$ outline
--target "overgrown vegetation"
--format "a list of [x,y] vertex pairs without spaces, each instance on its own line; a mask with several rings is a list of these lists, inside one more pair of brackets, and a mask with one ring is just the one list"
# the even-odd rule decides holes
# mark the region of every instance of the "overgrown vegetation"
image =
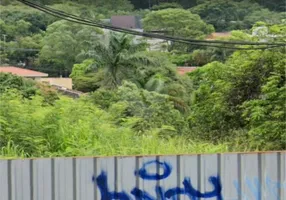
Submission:
[[[0,157],[33,157],[95,155],[164,154],[266,150],[286,150],[286,69],[285,48],[279,47],[270,49],[245,51],[174,43],[169,43],[159,51],[149,51],[148,40],[60,20],[26,7],[14,1],[1,1],[0,37],[5,35],[5,41],[1,40],[0,58],[1,65],[5,64],[22,66],[46,72],[51,76],[68,76],[72,78],[74,89],[87,93],[79,99],[72,99],[60,95],[50,87],[30,80],[8,74],[0,73]],[[231,36],[222,40],[285,42],[286,28],[280,6],[274,8],[272,4],[265,5],[261,2],[216,0],[188,1],[151,1],[150,10],[139,10],[150,6],[136,1],[125,1],[115,4],[111,1],[91,0],[69,1],[43,0],[39,2],[60,10],[98,21],[109,18],[113,15],[140,15],[143,19],[143,28],[148,31],[160,31],[165,34],[196,39],[204,39],[210,34],[216,31],[231,31]],[[200,66],[196,70],[183,76],[176,73],[176,66]]]
[[[227,144],[215,145],[184,138],[176,135],[172,137],[166,134],[168,131],[172,132],[175,130],[170,126],[164,125],[164,119],[168,119],[170,124],[178,125],[183,122],[179,113],[173,108],[171,103],[164,103],[168,101],[165,96],[161,96],[155,93],[146,93],[149,103],[143,104],[142,100],[137,102],[137,99],[142,97],[133,97],[134,91],[130,91],[135,86],[131,84],[123,87],[119,89],[118,96],[122,99],[105,110],[101,109],[91,101],[86,99],[75,100],[64,97],[62,97],[52,105],[46,103],[42,95],[36,95],[29,99],[25,98],[18,89],[11,89],[7,90],[1,94],[0,121],[1,125],[0,136],[1,156],[11,157],[20,156],[30,156],[35,157],[89,155],[119,155],[142,154],[164,154],[169,153],[208,152],[229,151]],[[124,97],[123,93],[127,93],[128,90],[130,94]],[[137,112],[145,107],[143,113]],[[159,99],[163,104],[155,103]],[[167,111],[171,113],[167,115],[162,113]],[[133,113],[127,114],[129,109],[131,113],[134,108]],[[176,118],[178,121],[170,121]],[[153,107],[158,107],[154,110],[153,111]],[[100,101],[96,98],[97,103]],[[157,118],[158,114],[161,118]]]

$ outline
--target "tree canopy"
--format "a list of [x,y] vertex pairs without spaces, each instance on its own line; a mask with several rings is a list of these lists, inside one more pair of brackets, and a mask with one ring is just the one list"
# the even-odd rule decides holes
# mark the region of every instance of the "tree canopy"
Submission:
[[80,25],[73,23],[65,21],[58,21],[48,26],[47,30],[43,39],[43,46],[40,52],[39,57],[41,63],[45,64],[53,65],[54,67],[59,69],[71,71],[74,63],[84,61],[80,53],[89,51],[92,47],[92,41],[97,39],[97,34],[102,34],[101,30],[96,28]]
[[212,25],[207,24],[201,19],[199,15],[194,14],[187,10],[181,9],[174,9],[170,8],[151,12],[147,14],[143,21],[143,26],[145,31],[161,31],[168,35],[177,36],[195,39],[203,39],[207,35],[215,31]]
[[101,42],[97,42],[94,46],[94,53],[86,55],[89,57],[94,58],[95,61],[93,66],[94,70],[99,71],[103,70],[105,74],[103,81],[101,85],[112,88],[116,87],[121,84],[121,80],[128,76],[139,66],[143,64],[147,65],[152,62],[152,61],[140,53],[140,52],[144,51],[146,47],[143,43],[134,43],[133,37],[123,34],[118,34],[111,32],[107,38]]
[[[0,65],[11,65],[48,73],[50,77],[71,77],[74,90],[79,90],[80,97],[73,99],[57,92],[55,88],[47,84],[6,73],[0,73],[0,156],[9,157],[100,155],[117,155],[218,152],[265,150],[285,150],[286,106],[285,48],[278,46],[262,49],[255,49],[253,45],[244,45],[244,50],[237,49],[240,45],[226,45],[218,43],[216,47],[182,44],[137,36],[133,36],[62,20],[33,9],[14,1],[1,1],[0,26]],[[256,42],[285,43],[285,17],[278,0],[273,0],[278,6],[258,0],[210,0],[152,0],[148,1],[83,0],[72,1],[52,0],[41,0],[33,2],[40,2],[50,7],[101,23],[109,23],[110,16],[119,15],[141,16],[144,27],[143,32],[156,31],[162,34],[193,39],[212,40],[208,35],[213,32],[229,31],[226,37],[216,37],[214,40]],[[190,72],[183,74],[182,69]]]
[[278,23],[283,18],[282,13],[280,14],[274,12],[268,11],[270,10],[264,8],[257,3],[250,2],[249,0],[238,1],[218,0],[210,1],[208,0],[203,3],[196,6],[190,9],[193,13],[200,15],[202,19],[208,23],[213,25],[217,31],[226,31],[238,29],[247,29],[251,28],[254,23],[258,21],[264,21],[270,23]]
[[[285,135],[284,131],[286,127],[285,118],[285,89],[286,83],[285,70],[286,60],[283,55],[285,54],[285,49],[282,48],[273,50],[236,51],[225,63],[214,62],[209,64],[194,72],[190,76],[196,89],[193,94],[192,111],[189,119],[191,126],[202,131],[202,137],[206,137],[215,138],[215,134],[219,138],[233,137],[233,134],[238,134],[234,131],[243,128],[248,132],[245,136],[251,138],[251,144],[256,148],[266,147],[269,148],[285,148]],[[276,29],[272,26],[272,33],[283,33],[282,29]],[[227,130],[225,133],[221,130]]]

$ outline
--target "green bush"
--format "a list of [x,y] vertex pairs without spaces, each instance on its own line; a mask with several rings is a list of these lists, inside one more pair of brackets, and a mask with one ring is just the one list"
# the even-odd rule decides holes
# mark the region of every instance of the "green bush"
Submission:
[[28,98],[36,94],[37,90],[37,88],[35,82],[31,80],[22,78],[23,77],[16,76],[9,73],[0,73],[0,93],[2,93],[9,89],[16,89],[21,92],[24,97]]
[[107,108],[108,112],[114,113],[116,123],[121,125],[127,122],[132,124],[133,130],[139,133],[144,133],[145,131],[155,129],[153,128],[165,128],[165,133],[163,129],[162,132],[168,135],[185,134],[187,133],[187,123],[184,117],[179,110],[175,109],[173,101],[171,101],[168,95],[159,94],[155,92],[150,92],[146,90],[138,88],[135,84],[128,82],[124,82],[124,84],[118,88],[118,90],[113,92],[106,90],[102,90],[94,92],[91,96],[91,101],[104,108]]
[[192,95],[192,102],[191,113],[189,118],[190,128],[200,133],[198,136],[203,139],[214,140],[218,141],[235,138],[233,134],[234,130],[242,129],[247,130],[245,136],[237,136],[243,138],[247,137],[250,146],[260,149],[274,150],[281,149],[285,149],[285,118],[286,114],[285,103],[285,67],[286,63],[283,48],[275,50],[255,51],[237,51],[232,56],[225,64],[216,62],[211,63],[195,71],[189,75],[193,82],[195,89]]
[[260,149],[286,149],[286,96],[286,90],[285,75],[284,77],[277,73],[267,79],[267,83],[261,87],[261,91],[260,98],[252,100],[246,102],[242,105],[243,111],[243,116],[248,123],[249,131],[249,135],[251,139],[252,145]]
[[187,64],[189,66],[193,65],[192,64],[192,58],[191,54],[182,54],[174,53],[170,53],[168,56],[170,61],[174,64],[176,64],[178,66],[185,66]]
[[[168,135],[160,136],[168,127],[161,125],[154,129],[145,131],[138,135],[130,128],[131,125],[127,123],[115,124],[117,107],[119,107],[119,103],[113,105],[113,112],[107,112],[100,109],[83,99],[75,100],[63,97],[52,105],[43,104],[44,99],[37,95],[30,99],[23,98],[21,94],[15,90],[10,90],[3,93],[1,97],[0,118],[0,157],[39,157],[62,156],[79,156],[119,155],[152,154],[187,153],[218,152],[222,152],[229,151],[227,144],[215,145],[207,143],[196,142],[185,137],[174,137],[170,138]],[[151,112],[150,116],[154,113],[159,112]],[[166,118],[172,115],[168,114]]]
[[48,85],[26,78],[23,78],[19,76],[13,75],[9,73],[0,73],[0,94],[5,93],[5,91],[9,91],[10,89],[14,89],[25,98],[29,98],[30,99],[37,94],[43,97],[45,103],[52,104],[57,98],[58,100],[58,95],[55,89],[53,89]]

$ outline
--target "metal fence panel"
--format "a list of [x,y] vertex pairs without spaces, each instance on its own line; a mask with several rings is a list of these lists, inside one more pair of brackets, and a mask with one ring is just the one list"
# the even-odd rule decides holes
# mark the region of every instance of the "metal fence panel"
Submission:
[[[159,157],[159,159],[160,167],[156,167],[158,168],[158,174],[163,174],[167,171],[166,168],[169,167],[170,169],[171,170],[169,175],[168,178],[166,178],[159,180],[159,184],[162,188],[162,190],[165,190],[168,188],[182,187],[182,185],[178,182],[179,172],[179,166],[176,164],[178,163],[177,161],[179,157],[177,156],[167,156],[163,157]],[[166,192],[168,191],[164,191]]]
[[116,163],[117,161],[117,169],[116,173],[117,181],[117,186],[116,191],[124,191],[126,194],[134,188],[135,185],[136,187],[136,178],[132,172],[136,169],[136,158],[134,157],[128,157],[122,158],[118,157]]
[[91,184],[91,175],[95,174],[94,173],[94,162],[95,162],[93,158],[77,158],[79,159],[75,159],[76,163],[75,168],[76,166],[76,173],[75,177],[76,181],[76,199],[81,199],[86,200],[91,199],[95,199],[96,194],[95,193],[95,185],[93,184]]
[[240,186],[240,175],[241,165],[240,158],[240,154],[225,154],[225,155],[221,157],[221,169],[220,171],[221,181],[223,184],[223,197],[230,199],[241,199],[241,193],[237,191],[237,186],[241,187]]
[[12,200],[31,200],[32,187],[31,180],[31,161],[29,160],[16,160],[11,162],[11,186],[7,186],[11,188],[11,194]]
[[[151,156],[153,157],[140,157],[139,160],[139,164],[137,169],[136,170],[138,173],[141,172],[141,177],[142,175],[142,171],[145,171],[141,169],[143,168],[144,164],[145,166],[144,170],[148,171],[148,174],[157,174],[158,172],[158,165],[153,165],[151,164],[155,162],[153,161],[158,161],[159,159],[159,157]],[[157,197],[156,191],[155,189],[157,185],[157,182],[155,181],[149,180],[145,180],[140,177],[140,175],[138,175],[139,185],[139,187],[137,187],[143,191],[148,192],[149,196],[156,197]],[[131,172],[132,174],[132,171]]]
[[[217,179],[220,179],[219,171],[220,167],[220,156],[219,154],[216,154],[212,155],[202,155],[200,159],[200,186],[198,189],[198,191],[203,193],[211,191],[216,191],[218,194],[219,192],[218,186],[217,188],[214,188],[214,183],[211,182],[212,178],[213,179],[217,181]],[[217,200],[217,197],[220,195],[210,195],[210,197],[208,197],[208,199],[213,200]]]
[[261,162],[262,169],[261,176],[261,190],[264,191],[263,196],[264,199],[272,199],[276,200],[279,199],[279,187],[275,187],[278,182],[276,181],[279,180],[279,169],[278,164],[279,160],[278,158],[278,154],[274,155],[268,154],[264,154],[260,157],[262,157]]
[[8,200],[8,195],[9,191],[8,186],[10,185],[9,178],[8,179],[9,174],[10,174],[8,170],[9,170],[8,165],[8,160],[0,160],[0,200]]
[[54,180],[54,198],[52,199],[59,200],[71,200],[75,199],[74,196],[74,190],[73,186],[74,182],[74,173],[73,169],[74,165],[73,160],[72,158],[55,158],[53,164],[53,172],[54,170],[52,177]]
[[280,190],[281,198],[280,198],[281,200],[286,199],[286,153],[282,153],[279,159],[280,165],[279,163],[280,169],[280,175],[281,175],[279,179],[278,180],[278,181],[280,185]]
[[126,200],[197,200],[201,199],[216,200],[286,200],[286,152],[265,152],[267,153],[218,154],[192,155],[155,156],[82,158],[62,158],[40,159],[10,160],[0,160],[0,200],[111,200],[115,199]]
[[261,173],[260,175],[261,169],[261,165],[258,164],[262,161],[259,154],[243,154],[241,158],[241,165],[242,163],[241,170],[241,182],[240,186],[242,187],[237,187],[239,192],[240,189],[242,194],[243,199],[247,198],[260,199],[261,193],[262,192],[260,189],[259,185],[261,182]]
[[32,161],[33,165],[33,191],[33,199],[35,200],[39,199],[44,200],[52,200],[52,190],[53,192],[52,185],[52,163],[50,159],[36,159]]
[[[96,159],[96,170],[95,174],[97,174],[93,177],[93,181],[96,183],[97,197],[98,200],[102,199],[101,196],[106,197],[104,198],[109,199],[101,193],[112,192],[116,191],[117,184],[116,175],[115,171],[117,170],[117,166],[116,161],[115,163],[116,158],[100,158]],[[102,188],[102,191],[100,191],[100,188]]]
[[[185,156],[179,156],[180,174],[180,186],[182,186],[182,184],[187,177],[190,177],[191,181],[192,184],[194,188],[199,188],[200,184],[200,175],[199,173],[200,167],[199,165],[200,155],[195,155],[187,156],[183,155]],[[187,200],[190,198],[185,195],[183,196],[181,196],[181,200]]]

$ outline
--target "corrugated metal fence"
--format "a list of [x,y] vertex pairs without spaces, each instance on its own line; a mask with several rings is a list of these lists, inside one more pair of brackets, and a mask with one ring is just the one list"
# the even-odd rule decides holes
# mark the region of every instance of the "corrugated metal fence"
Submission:
[[0,200],[92,200],[96,199],[109,200],[115,199],[128,200],[161,200],[168,199],[195,200],[199,199],[222,200],[286,200],[286,152],[270,152],[268,153],[230,154],[196,155],[158,156],[83,158],[64,158],[19,160],[0,160]]

